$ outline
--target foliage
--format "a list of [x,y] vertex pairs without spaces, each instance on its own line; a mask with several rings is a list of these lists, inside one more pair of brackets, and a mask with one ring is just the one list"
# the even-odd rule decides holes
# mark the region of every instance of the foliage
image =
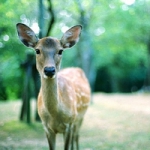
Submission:
[[[149,11],[145,9],[150,2],[148,1],[137,1],[132,5],[129,6],[121,2],[115,1],[108,2],[104,1],[98,4],[104,6],[101,10],[100,17],[95,15],[94,18],[99,19],[99,23],[98,21],[91,25],[95,30],[94,32],[96,37],[94,38],[95,40],[94,44],[95,50],[96,67],[105,67],[109,70],[109,74],[116,83],[125,78],[128,80],[135,70],[136,74],[133,74],[140,80],[141,78],[141,72],[140,68],[143,67],[142,78],[143,83],[146,76],[146,71],[148,67],[148,52],[147,48],[149,37],[150,21],[149,23],[148,17]],[[117,87],[112,91],[120,91],[119,87]],[[100,12],[98,6],[95,11],[96,13]]]
[[[134,82],[134,81],[142,83],[136,89],[140,88],[143,86],[146,75],[147,70],[149,66],[148,61],[148,51],[147,47],[149,40],[150,29],[149,14],[149,5],[150,1],[148,0],[143,1],[137,0],[133,4],[129,5],[123,1],[104,1],[106,0],[98,1],[85,1],[75,0],[66,3],[64,9],[62,9],[63,4],[58,6],[59,1],[53,3],[57,6],[55,10],[58,15],[58,19],[57,23],[55,27],[60,26],[62,29],[70,24],[79,22],[79,13],[77,5],[77,1],[81,3],[85,6],[85,11],[88,22],[88,28],[90,35],[87,35],[87,38],[91,38],[93,49],[94,47],[94,57],[93,61],[96,69],[106,67],[111,78],[109,82],[111,83],[112,89],[111,91],[126,91],[130,92],[132,87],[137,85],[130,83],[131,85],[127,90],[123,90],[123,85],[122,81],[127,80],[130,82]],[[76,64],[76,51],[72,50],[65,53],[65,57],[62,65],[67,66],[71,64]],[[112,87],[114,83],[116,83],[116,87]]]
[[[0,31],[0,49],[1,53],[0,57],[1,63],[0,75],[0,79],[2,82],[7,94],[9,97],[7,98],[14,98],[19,95],[20,95],[21,90],[19,82],[23,84],[22,72],[21,74],[20,64],[24,61],[26,48],[19,42],[16,31],[16,23],[21,22],[23,22],[27,24],[32,24],[36,19],[35,17],[37,12],[36,10],[36,4],[33,0],[29,2],[25,0],[20,0],[19,2],[16,0],[11,1],[7,0],[3,2],[1,0],[0,9],[1,16]],[[31,6],[35,6],[35,7],[31,7]],[[24,11],[27,10],[29,11]]]
[[[148,54],[147,47],[150,40],[150,24],[149,17],[150,13],[149,9],[150,1],[148,0],[140,1],[142,0],[137,0],[132,4],[127,4],[125,0],[115,0],[111,1],[101,0],[92,0],[88,1],[84,0],[78,0],[70,1],[66,0],[62,1],[52,1],[56,19],[56,23],[53,28],[51,36],[61,38],[62,33],[69,27],[79,23],[80,21],[79,5],[84,6],[84,11],[88,24],[89,35],[87,35],[88,40],[90,38],[94,52],[94,59],[93,59],[95,70],[105,67],[107,68],[109,75],[117,84],[116,90],[111,91],[122,91],[119,87],[121,83],[120,81],[124,79],[136,79],[144,82],[148,65]],[[23,75],[19,65],[25,60],[26,54],[30,50],[26,48],[19,42],[16,31],[15,26],[17,22],[22,22],[32,27],[34,23],[38,23],[38,1],[30,0],[32,1],[22,0],[19,1],[15,0],[11,1],[7,0],[1,0],[0,5],[1,20],[0,27],[0,49],[1,53],[0,57],[1,65],[0,73],[1,89],[5,89],[0,94],[0,95],[6,93],[8,99],[20,96],[21,90],[19,83],[23,83]],[[72,49],[64,52],[62,67],[71,66],[75,66],[78,64],[76,61],[77,46]],[[44,16],[45,22],[44,20],[45,27],[47,27],[47,23],[50,17],[46,10],[48,6],[46,1],[44,1],[45,9]],[[143,73],[140,72],[142,68]]]

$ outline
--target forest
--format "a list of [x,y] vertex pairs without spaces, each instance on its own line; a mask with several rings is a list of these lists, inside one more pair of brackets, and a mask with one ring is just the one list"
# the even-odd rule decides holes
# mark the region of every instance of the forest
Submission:
[[[35,51],[23,45],[19,39],[16,26],[19,22],[28,26],[36,33],[37,37],[41,38],[49,36],[61,39],[62,35],[71,27],[78,25],[82,30],[79,41],[76,45],[69,49],[63,50],[62,56],[61,69],[68,67],[79,67],[83,69],[90,83],[92,93],[91,96],[91,102],[87,103],[82,103],[77,97],[84,99],[86,88],[85,84],[78,83],[82,80],[72,80],[73,84],[69,84],[61,91],[66,103],[64,108],[61,104],[61,97],[58,101],[61,109],[65,108],[64,111],[57,113],[58,119],[61,123],[61,117],[65,111],[69,115],[69,108],[76,110],[84,109],[89,105],[82,124],[80,131],[79,145],[81,150],[149,150],[150,144],[150,118],[150,50],[150,0],[56,0],[0,0],[0,89],[0,150],[48,150],[48,144],[44,130],[37,111],[37,97],[40,85],[40,76],[36,69],[35,58]],[[52,88],[50,88],[48,98],[49,106],[53,107],[52,101],[57,99],[52,97],[60,95],[55,90],[51,92]],[[58,134],[56,142],[56,149],[61,150],[64,145],[63,135]],[[75,91],[68,91],[77,84],[84,87],[82,92],[78,87],[79,95],[72,97]],[[68,97],[64,94],[66,89],[69,93]],[[45,106],[42,112],[48,112]],[[51,125],[56,118],[49,121]],[[82,115],[77,110],[75,114]],[[50,113],[45,117],[49,116],[52,118]],[[64,120],[68,117],[62,117]],[[75,136],[77,140],[79,136]],[[77,99],[78,103],[75,103]]]
[[[1,51],[0,60],[1,67],[0,68],[0,100],[17,99],[21,97],[26,80],[25,80],[28,75],[26,71],[23,67],[25,63],[34,63],[34,51],[23,46],[17,37],[16,24],[19,22],[23,23],[31,27],[39,37],[49,36],[61,38],[62,32],[65,32],[68,28],[77,24],[81,24],[83,28],[80,42],[70,50],[66,50],[63,54],[63,59],[61,67],[62,68],[73,66],[79,66],[84,70],[90,82],[93,92],[102,92],[111,93],[116,92],[127,93],[141,91],[149,91],[150,87],[150,0],[81,0],[74,0],[70,1],[66,0],[61,1],[59,0],[55,1],[51,0],[19,0],[1,0],[0,5],[0,53]],[[32,87],[34,83],[34,75],[30,80]],[[28,61],[27,57],[28,55],[33,55]],[[34,93],[33,87],[31,93]],[[40,82],[38,78],[36,82]]]

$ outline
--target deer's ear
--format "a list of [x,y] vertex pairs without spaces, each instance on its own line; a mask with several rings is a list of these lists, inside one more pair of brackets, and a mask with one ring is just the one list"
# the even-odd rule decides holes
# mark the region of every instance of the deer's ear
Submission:
[[16,25],[19,38],[22,42],[22,43],[28,47],[30,47],[34,48],[38,41],[38,39],[36,35],[35,34],[32,29],[31,29],[27,26],[25,24],[19,23]]
[[69,48],[73,46],[78,42],[82,28],[82,26],[81,25],[77,25],[70,28],[70,29],[65,32],[60,41],[62,45],[63,48]]

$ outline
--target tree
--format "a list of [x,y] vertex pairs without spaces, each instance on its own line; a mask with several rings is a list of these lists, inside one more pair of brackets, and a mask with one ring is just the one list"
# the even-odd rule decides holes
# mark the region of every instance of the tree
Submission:
[[[30,6],[35,6],[36,8],[36,3],[32,0],[29,2],[24,0],[20,0],[18,4],[18,0],[8,1],[4,1],[2,0],[0,3],[1,22],[0,27],[0,49],[1,53],[0,57],[1,65],[0,74],[0,78],[2,81],[5,88],[6,94],[8,99],[16,98],[21,96],[21,91],[20,84],[13,84],[16,83],[21,83],[23,79],[22,76],[22,72],[20,68],[20,65],[22,61],[25,56],[24,54],[25,52],[25,47],[21,45],[22,44],[18,42],[15,25],[19,22],[23,22],[26,23],[31,24],[36,21],[35,15],[36,13],[36,9],[31,8]],[[25,8],[29,8],[25,15],[23,10],[27,9]]]
[[[32,86],[34,88],[35,94],[36,99],[37,99],[40,86],[38,78],[39,76],[35,66],[36,66],[35,61],[35,56],[33,54],[27,55],[27,59],[24,63],[23,66],[25,70],[25,80],[23,93],[22,100],[23,100],[22,103],[20,118],[20,120],[24,120],[26,116],[27,123],[30,123],[30,108],[31,92],[31,80],[33,80],[34,86]],[[43,3],[43,0],[39,0],[39,26],[40,30],[39,34],[39,38],[41,38],[45,36],[44,34],[45,24],[44,19],[45,11],[45,7]],[[47,31],[46,32],[46,37],[51,32],[55,19],[53,10],[51,0],[48,0],[49,4],[49,9],[48,9],[51,16],[50,22],[49,22]],[[36,114],[35,118],[38,122],[40,120],[39,116],[37,112],[37,106],[36,108]]]
[[[95,54],[95,61],[98,68],[105,67],[107,68],[109,73],[111,86],[113,92],[121,91],[120,86],[125,86],[121,84],[122,80],[126,78],[126,82],[132,82],[128,78],[132,79],[140,80],[144,80],[145,73],[147,68],[147,55],[146,44],[141,41],[149,36],[148,32],[150,25],[148,22],[147,13],[143,10],[145,9],[144,2],[148,6],[149,1],[136,1],[133,5],[128,5],[122,2],[116,1],[102,1],[97,3],[95,9],[94,18],[99,21],[92,22],[92,29],[95,29],[95,35],[96,35],[94,44]],[[142,77],[141,75],[141,71],[140,67],[142,63],[143,68]],[[99,13],[101,15],[95,15]],[[137,73],[133,75],[133,72]]]
[[[106,68],[111,86],[111,91],[122,91],[125,81],[129,82],[130,88],[135,85],[136,81],[144,82],[143,84],[149,85],[149,74],[145,80],[146,71],[148,75],[148,69],[150,65],[148,61],[150,60],[149,51],[150,24],[149,19],[149,8],[150,0],[137,0],[131,4],[127,4],[126,1],[122,1],[90,0],[89,1],[83,0],[82,1],[78,0],[70,1],[66,0],[62,1],[58,0],[59,1],[53,1],[53,15],[49,13],[46,9],[44,9],[43,28],[43,36],[48,35],[52,36],[54,35],[59,37],[61,32],[64,32],[67,28],[77,24],[83,24],[83,33],[81,37],[82,42],[66,53],[64,50],[63,57],[62,68],[69,66],[79,66],[83,67],[86,73],[89,78],[96,76],[95,70],[101,70],[101,68]],[[20,97],[21,89],[19,84],[13,84],[22,82],[23,78],[22,79],[23,74],[20,68],[20,65],[25,58],[24,52],[29,51],[18,41],[18,37],[16,36],[15,23],[20,22],[24,23],[32,27],[38,27],[38,1],[31,0],[31,1],[24,0],[16,1],[18,0],[8,1],[1,0],[0,5],[1,20],[0,29],[0,49],[1,53],[0,58],[1,64],[0,75],[0,79],[3,83],[3,90],[7,99]],[[55,13],[56,20],[55,18],[55,25],[49,34],[47,34],[50,20]],[[50,8],[50,1],[42,1],[45,8]],[[142,87],[139,85],[138,89]],[[78,62],[82,59],[81,63]],[[27,9],[29,11],[23,11]]]

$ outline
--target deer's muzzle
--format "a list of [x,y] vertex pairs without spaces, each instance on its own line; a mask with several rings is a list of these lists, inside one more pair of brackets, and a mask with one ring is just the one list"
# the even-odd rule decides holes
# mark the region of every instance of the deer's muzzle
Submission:
[[53,78],[55,75],[55,71],[56,73],[55,68],[56,67],[45,67],[44,70],[44,74],[48,77]]

